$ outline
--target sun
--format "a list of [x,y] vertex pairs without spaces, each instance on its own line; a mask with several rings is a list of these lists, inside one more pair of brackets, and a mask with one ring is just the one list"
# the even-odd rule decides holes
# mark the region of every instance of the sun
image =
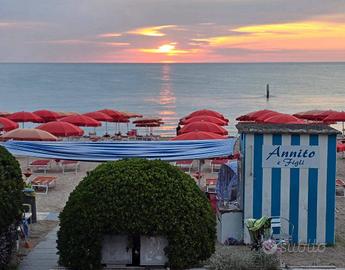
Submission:
[[174,51],[175,47],[175,45],[169,44],[166,44],[159,46],[157,50],[158,52],[163,53],[170,53]]

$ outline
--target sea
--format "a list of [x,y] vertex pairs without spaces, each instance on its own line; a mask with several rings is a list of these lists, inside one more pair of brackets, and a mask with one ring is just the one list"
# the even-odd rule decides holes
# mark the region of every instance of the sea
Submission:
[[[161,117],[165,124],[152,132],[165,136],[174,136],[179,119],[195,110],[204,109],[216,110],[226,116],[231,121],[227,128],[232,136],[236,133],[235,118],[243,114],[260,109],[270,109],[286,113],[293,113],[313,109],[324,109],[345,110],[345,63],[268,63],[236,64],[86,64],[9,64],[0,64],[0,111],[32,111],[40,109],[48,109],[58,111],[70,111],[83,113],[106,108],[143,114],[145,116]],[[270,98],[266,99],[266,89],[268,83],[270,91]],[[124,125],[120,128],[125,132],[128,127]],[[141,128],[138,132],[146,133],[145,128]],[[102,133],[104,128],[98,128],[97,132]],[[27,128],[36,124],[26,124]],[[130,123],[129,128],[135,127]],[[115,124],[110,127],[115,129]]]

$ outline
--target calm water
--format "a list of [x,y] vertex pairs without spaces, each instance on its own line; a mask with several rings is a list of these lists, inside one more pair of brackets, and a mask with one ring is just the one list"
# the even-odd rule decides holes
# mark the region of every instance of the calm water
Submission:
[[[231,124],[228,128],[231,132],[235,132],[234,119],[239,115],[255,110],[266,108],[288,113],[292,113],[309,109],[334,109],[345,110],[345,63],[297,63],[271,64],[0,64],[0,111],[6,111],[35,110],[44,108],[60,111],[69,111],[86,112],[104,108],[135,112],[150,116],[160,116],[166,124],[158,132],[164,135],[174,135],[178,119],[194,110],[205,108],[213,109],[221,112],[230,119]],[[271,96],[270,100],[266,102],[265,93],[266,83],[270,84]]]

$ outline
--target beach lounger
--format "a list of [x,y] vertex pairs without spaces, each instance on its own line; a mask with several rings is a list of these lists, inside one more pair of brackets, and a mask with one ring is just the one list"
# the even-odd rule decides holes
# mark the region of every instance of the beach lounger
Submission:
[[37,176],[31,180],[31,184],[34,189],[35,189],[36,193],[41,193],[46,194],[48,193],[48,189],[53,187],[55,186],[57,177],[51,176]]
[[80,162],[79,161],[69,160],[62,160],[61,162],[60,160],[60,165],[62,169],[63,175],[65,172],[66,168],[71,168],[72,166],[73,170],[74,168],[75,174],[77,174],[80,164]]
[[345,198],[345,181],[341,179],[336,179],[336,187],[341,189],[343,191],[343,195]]
[[190,173],[191,172],[193,160],[183,160],[179,161],[176,161],[176,166],[183,170],[187,170]]
[[50,167],[50,163],[51,161],[47,159],[39,159],[34,161],[29,164],[29,168],[33,169],[31,170],[37,170],[35,171],[42,170],[43,170],[45,174],[46,172],[47,174],[47,171]]
[[211,162],[211,171],[212,173],[217,172],[218,172],[221,166],[222,165],[228,162],[230,160],[228,159],[213,159]]

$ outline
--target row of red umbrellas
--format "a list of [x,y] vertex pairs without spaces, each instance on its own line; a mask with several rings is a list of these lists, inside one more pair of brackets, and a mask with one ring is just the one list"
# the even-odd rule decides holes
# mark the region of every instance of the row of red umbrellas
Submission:
[[305,120],[314,121],[320,121],[326,123],[341,122],[345,121],[345,112],[341,112],[330,110],[315,110],[297,113],[292,115],[280,113],[275,111],[269,110],[259,110],[241,116],[235,119],[241,121],[252,121],[266,123],[276,124],[280,123],[299,124],[306,124]]
[[70,123],[75,125],[80,126],[96,127],[101,125],[101,121],[106,122],[129,123],[129,118],[138,117],[142,117],[142,115],[133,113],[115,111],[114,110],[107,109],[88,113],[82,115],[75,113],[62,113],[46,110],[40,110],[33,112],[27,112],[23,111],[10,114],[3,112],[1,114],[5,117],[0,118],[0,123],[5,131],[8,131],[19,127],[15,122],[21,122],[24,124],[24,122],[43,123],[54,121],[61,121]]
[[228,132],[223,126],[228,125],[228,120],[223,115],[218,112],[211,110],[205,110],[196,111],[180,119],[179,125],[185,125],[178,131],[178,135],[171,140],[201,140],[220,139],[224,139]]
[[[62,137],[81,136],[85,133],[79,126],[96,127],[101,125],[101,121],[108,122],[129,122],[129,118],[136,117],[142,117],[142,115],[133,113],[123,112],[125,113],[107,109],[99,111],[87,113],[82,115],[75,113],[64,113],[45,110],[41,110],[33,112],[17,112],[12,114],[1,112],[4,117],[0,117],[0,129],[8,132],[0,138],[3,140],[7,140],[11,139],[20,140],[53,140],[58,139],[54,136]],[[18,128],[17,122],[23,122],[45,123],[34,129],[23,129],[13,130]]]
[[[9,115],[5,115],[6,118],[15,122],[25,122],[42,123],[46,122],[55,121],[65,117],[75,117],[81,114],[75,113],[67,113],[67,115],[64,113],[60,113],[52,111],[46,110],[37,110],[39,111],[29,112],[23,111],[14,113]],[[121,122],[128,122],[128,119],[134,117],[142,117],[142,115],[117,111],[108,109],[104,109],[99,111],[87,113],[83,115],[94,119],[98,121]]]
[[275,111],[269,110],[258,110],[260,111],[255,111],[241,116],[235,119],[238,121],[252,121],[264,123],[277,124],[283,123],[296,124],[303,124],[306,122],[292,115],[280,113]]

